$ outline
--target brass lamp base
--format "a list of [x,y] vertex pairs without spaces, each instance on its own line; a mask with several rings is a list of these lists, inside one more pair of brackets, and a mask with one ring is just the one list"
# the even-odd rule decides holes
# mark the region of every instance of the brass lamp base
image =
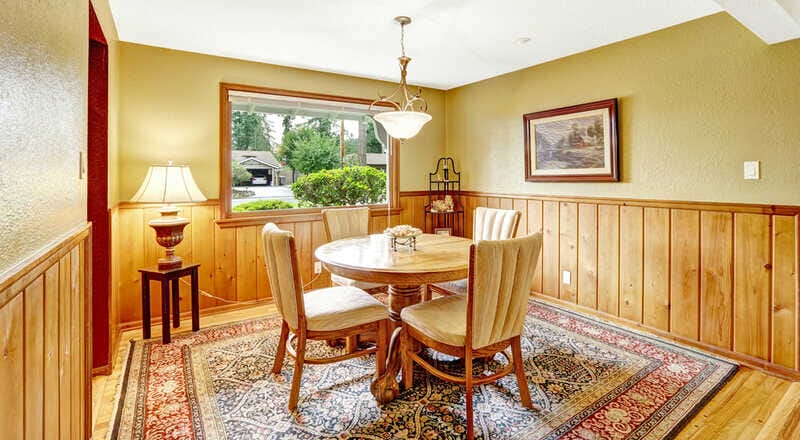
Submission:
[[162,216],[152,220],[148,223],[156,232],[156,240],[158,244],[165,248],[165,257],[158,260],[158,270],[166,270],[180,268],[183,262],[182,258],[174,254],[174,249],[183,239],[183,231],[186,225],[190,223],[189,219],[176,216],[180,209],[171,205],[167,205],[159,210]]

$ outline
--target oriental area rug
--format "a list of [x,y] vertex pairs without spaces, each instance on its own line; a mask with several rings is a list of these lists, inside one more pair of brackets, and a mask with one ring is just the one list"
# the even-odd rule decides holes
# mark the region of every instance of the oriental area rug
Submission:
[[[465,437],[465,396],[463,387],[442,381],[415,369],[415,386],[381,408],[368,390],[375,369],[374,356],[325,365],[305,365],[298,408],[294,415],[286,409],[294,362],[288,354],[280,375],[270,374],[281,326],[278,315],[259,319],[208,328],[195,333],[174,335],[172,344],[162,345],[159,339],[131,341],[109,437],[113,439],[456,439]],[[711,398],[738,368],[731,362],[532,300],[529,305],[522,345],[525,368],[532,399],[541,410],[536,411],[521,407],[516,379],[512,374],[496,382],[475,387],[474,398],[476,439],[671,439],[701,406]],[[464,363],[431,352],[439,366],[457,373]],[[309,355],[317,356],[343,349],[316,342],[309,344]],[[504,362],[502,355],[489,364]]]

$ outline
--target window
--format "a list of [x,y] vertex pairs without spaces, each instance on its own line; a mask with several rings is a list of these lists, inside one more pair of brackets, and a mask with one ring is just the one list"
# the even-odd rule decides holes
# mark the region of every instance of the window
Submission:
[[220,200],[224,218],[248,213],[307,212],[330,206],[381,205],[396,201],[396,144],[371,116],[384,110],[378,107],[369,108],[370,100],[225,84],[221,84],[221,181]]

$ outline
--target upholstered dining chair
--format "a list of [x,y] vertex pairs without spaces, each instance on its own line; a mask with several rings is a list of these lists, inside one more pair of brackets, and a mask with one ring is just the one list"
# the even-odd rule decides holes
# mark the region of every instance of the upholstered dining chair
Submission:
[[[478,207],[474,210],[473,233],[473,241],[477,242],[480,240],[500,240],[513,238],[516,234],[521,216],[521,212],[516,210],[510,210],[480,207]],[[465,294],[467,290],[467,279],[457,280],[434,284],[429,286],[429,290],[434,291],[442,295]],[[430,299],[428,294],[426,300]]]
[[[473,439],[473,411],[472,392],[473,386],[495,381],[513,370],[516,374],[522,405],[534,409],[525,375],[521,350],[521,335],[526,314],[531,282],[542,243],[541,232],[529,236],[497,241],[479,241],[470,247],[468,286],[467,294],[439,298],[407,307],[402,310],[402,374],[406,390],[413,386],[413,368],[416,363],[438,378],[466,385],[467,438]],[[458,376],[439,370],[415,351],[416,342],[448,355],[463,358],[465,375]],[[506,359],[507,365],[493,374],[473,376],[473,359],[493,356],[500,352]],[[511,357],[505,350],[510,347]]]
[[[350,208],[328,209],[322,210],[323,221],[328,241],[332,241],[342,239],[369,235],[369,207],[359,207],[357,208]],[[385,292],[386,285],[354,280],[331,273],[331,281],[336,285],[357,287],[371,293]]]
[[[262,242],[269,281],[275,303],[282,318],[282,325],[279,343],[272,370],[276,374],[280,373],[286,352],[296,359],[288,405],[290,412],[297,408],[299,391],[304,364],[330,363],[376,353],[376,374],[381,375],[385,366],[386,348],[388,340],[388,316],[386,308],[382,303],[362,290],[351,286],[339,286],[304,292],[299,270],[294,238],[291,232],[282,230],[272,223],[267,223],[262,230]],[[327,358],[306,358],[306,341],[311,340],[327,340],[355,335],[368,331],[376,331],[376,346]],[[296,341],[296,348],[291,345]]]

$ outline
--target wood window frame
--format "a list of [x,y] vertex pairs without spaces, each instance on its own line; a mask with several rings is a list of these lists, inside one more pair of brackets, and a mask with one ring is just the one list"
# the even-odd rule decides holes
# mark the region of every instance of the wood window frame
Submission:
[[[230,91],[239,91],[291,97],[370,105],[373,101],[368,99],[256,86],[220,82],[220,132],[219,149],[220,155],[219,218],[216,222],[222,226],[239,226],[262,223],[266,221],[305,221],[321,219],[321,208],[300,208],[247,212],[232,212],[231,162],[232,158],[231,113],[232,109],[229,97]],[[387,165],[388,177],[387,203],[370,205],[372,215],[396,214],[400,212],[399,199],[399,140],[391,138]],[[389,106],[379,102],[376,106]]]

